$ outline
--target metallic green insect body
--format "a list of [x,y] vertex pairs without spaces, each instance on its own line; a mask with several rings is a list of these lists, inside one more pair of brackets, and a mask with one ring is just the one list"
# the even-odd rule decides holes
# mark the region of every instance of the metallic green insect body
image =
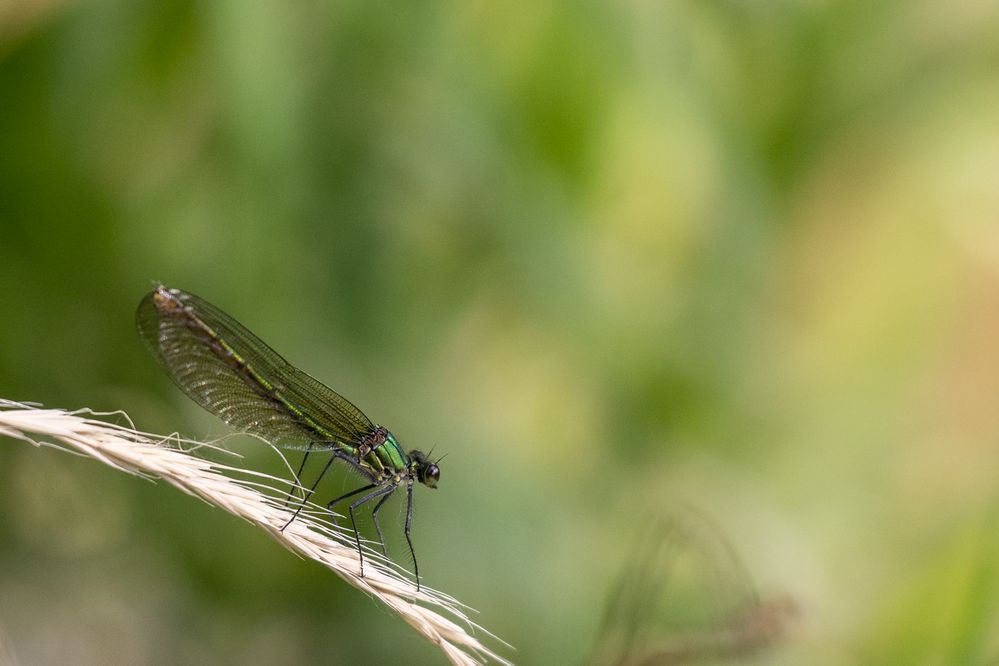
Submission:
[[194,401],[235,428],[254,433],[280,445],[306,451],[295,478],[298,484],[310,453],[328,453],[330,458],[286,526],[292,522],[336,459],[346,462],[370,483],[331,501],[328,508],[352,496],[363,495],[348,506],[363,575],[363,557],[354,512],[360,505],[379,498],[371,514],[384,554],[385,546],[377,514],[394,491],[405,485],[407,494],[405,534],[414,563],[414,570],[419,590],[419,572],[410,534],[412,519],[412,489],[415,481],[435,489],[440,475],[438,464],[419,450],[404,451],[390,431],[375,424],[344,397],[284,360],[280,355],[226,313],[193,294],[157,285],[140,303],[136,313],[137,328],[148,349],[179,388]]

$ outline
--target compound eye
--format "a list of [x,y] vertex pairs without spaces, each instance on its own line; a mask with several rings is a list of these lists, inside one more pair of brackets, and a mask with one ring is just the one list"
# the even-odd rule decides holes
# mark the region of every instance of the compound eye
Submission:
[[434,463],[430,463],[427,467],[424,474],[424,483],[432,488],[436,487],[440,477],[440,471],[438,465]]

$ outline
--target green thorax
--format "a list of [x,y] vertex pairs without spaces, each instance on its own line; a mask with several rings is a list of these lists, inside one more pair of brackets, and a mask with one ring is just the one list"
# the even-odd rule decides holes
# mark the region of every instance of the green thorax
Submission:
[[409,470],[409,457],[403,450],[393,435],[385,427],[377,426],[364,437],[359,444],[357,451],[360,466],[377,478],[406,474]]

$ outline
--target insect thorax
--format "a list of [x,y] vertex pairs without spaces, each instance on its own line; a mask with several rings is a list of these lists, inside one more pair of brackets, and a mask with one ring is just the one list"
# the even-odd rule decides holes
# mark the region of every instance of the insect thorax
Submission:
[[405,454],[392,433],[382,426],[376,426],[360,440],[358,447],[358,463],[377,478],[387,478],[391,476],[409,474],[409,456]]

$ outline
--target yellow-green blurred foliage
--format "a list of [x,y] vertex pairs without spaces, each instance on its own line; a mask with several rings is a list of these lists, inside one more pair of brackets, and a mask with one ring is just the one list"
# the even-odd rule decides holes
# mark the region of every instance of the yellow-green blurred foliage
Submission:
[[[0,396],[67,408],[126,409],[143,429],[211,437],[228,431],[178,392],[142,349],[132,325],[133,309],[154,278],[199,294],[234,315],[293,362],[342,392],[411,447],[446,453],[439,490],[417,489],[414,534],[424,580],[479,609],[478,621],[515,645],[518,664],[580,664],[589,655],[608,587],[637,532],[680,502],[698,507],[721,524],[761,590],[791,594],[802,609],[790,642],[771,659],[795,664],[969,664],[999,656],[999,7],[988,2],[747,1],[373,2],[6,1],[0,10]],[[191,663],[439,663],[441,656],[396,619],[318,567],[291,556],[261,533],[178,493],[57,452],[0,443],[0,629],[24,664]],[[406,558],[397,501],[383,519],[396,560]],[[251,442],[233,443],[258,468],[272,464]]]

